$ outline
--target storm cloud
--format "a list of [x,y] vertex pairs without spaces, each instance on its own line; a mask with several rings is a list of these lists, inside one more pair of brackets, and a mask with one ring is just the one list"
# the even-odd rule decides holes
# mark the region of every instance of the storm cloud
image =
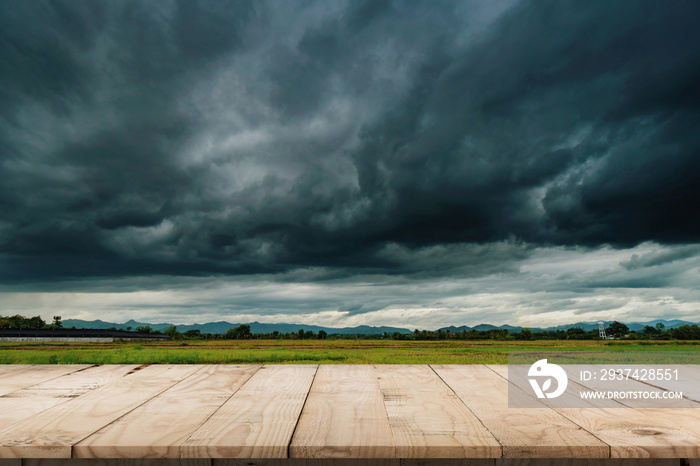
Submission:
[[[686,1],[591,2],[514,0],[423,3],[384,0],[363,2],[165,1],[76,2],[58,1],[5,1],[0,10],[0,283],[20,288],[31,282],[39,292],[60,283],[108,280],[149,285],[148,277],[170,276],[175,290],[178,277],[235,277],[296,285],[390,280],[394,288],[376,303],[348,297],[325,301],[317,308],[356,316],[391,307],[404,282],[474,280],[484,277],[520,277],[519,294],[529,287],[526,270],[541,257],[556,257],[562,251],[623,251],[612,278],[597,276],[603,286],[646,280],[650,288],[671,286],[676,281],[645,273],[697,258],[700,228],[700,37],[695,30],[700,4]],[[430,308],[439,298],[411,297]],[[577,280],[569,291],[589,286]]]

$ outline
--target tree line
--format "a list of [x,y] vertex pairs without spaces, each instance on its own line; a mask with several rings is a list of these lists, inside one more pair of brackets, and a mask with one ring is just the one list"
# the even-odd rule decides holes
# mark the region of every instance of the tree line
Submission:
[[221,334],[202,333],[200,330],[195,329],[186,331],[182,333],[178,332],[176,326],[172,326],[165,330],[164,333],[174,339],[218,339],[235,340],[258,339],[295,339],[299,340],[308,339],[317,339],[324,340],[328,338],[328,333],[324,330],[319,330],[317,333],[309,330],[300,329],[296,332],[282,333],[278,331],[274,331],[270,333],[252,333],[250,325],[244,324],[232,328]]
[[[493,329],[480,331],[475,329],[452,332],[448,330],[416,330],[412,333],[388,332],[381,334],[329,334],[323,330],[317,332],[301,329],[295,332],[282,333],[277,331],[269,333],[252,333],[249,325],[245,324],[232,328],[222,334],[203,333],[199,330],[190,330],[178,333],[176,326],[171,326],[163,332],[153,330],[149,327],[140,327],[135,330],[141,333],[163,333],[174,339],[220,339],[225,340],[269,339],[290,340],[317,339],[321,340],[330,339],[412,340],[521,340],[525,341],[542,340],[600,340],[599,330],[595,329],[586,331],[580,327],[573,327],[566,330],[547,330],[535,333],[527,327],[518,332],[510,332],[506,329]],[[667,330],[661,322],[652,327],[648,325],[640,331],[630,331],[626,324],[614,321],[606,329],[606,334],[616,339],[633,340],[700,340],[700,327],[694,323]]]
[[35,330],[44,329],[56,329],[63,328],[59,320],[57,323],[47,324],[40,316],[26,317],[20,315],[8,316],[4,316],[0,315],[0,330],[9,330],[16,329],[20,330],[29,329]]
[[[155,330],[149,326],[140,326],[133,330],[140,333],[164,334],[176,340],[194,339],[231,340],[264,339],[294,340],[357,339],[410,340],[522,340],[526,341],[537,340],[600,340],[599,329],[585,330],[579,327],[573,327],[566,330],[547,330],[535,333],[527,327],[518,332],[510,332],[506,329],[493,329],[480,331],[475,329],[452,332],[448,330],[416,330],[411,333],[396,332],[370,335],[366,334],[329,334],[322,329],[317,332],[301,329],[295,332],[282,333],[278,331],[267,333],[252,333],[250,325],[245,324],[232,328],[221,334],[203,333],[199,330],[189,330],[179,333],[176,326],[172,326],[163,331]],[[696,324],[679,326],[668,330],[661,322],[653,326],[647,325],[640,331],[631,331],[626,324],[614,321],[606,329],[606,334],[616,339],[637,340],[700,340],[700,327]],[[0,329],[62,329],[60,322],[48,324],[39,316],[25,317],[19,315],[7,316],[0,316]],[[105,330],[119,330],[113,327]],[[130,326],[127,331],[132,330]]]
[[[494,329],[479,331],[475,329],[452,332],[448,330],[439,330],[435,331],[417,330],[413,331],[412,340],[522,340],[526,341],[537,340],[596,340],[601,339],[599,329],[585,330],[580,327],[572,327],[566,330],[546,330],[538,332],[525,328],[518,332],[510,332],[506,329]],[[658,323],[654,326],[647,325],[640,331],[630,330],[626,324],[614,321],[605,328],[606,336],[617,339],[630,340],[700,340],[700,328],[697,324],[685,325],[670,329],[666,329],[663,323]],[[405,335],[394,339],[407,339]]]

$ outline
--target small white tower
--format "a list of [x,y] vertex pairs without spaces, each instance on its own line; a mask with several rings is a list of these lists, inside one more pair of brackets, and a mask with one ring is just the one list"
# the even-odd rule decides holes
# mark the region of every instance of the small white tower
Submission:
[[599,328],[599,335],[601,339],[606,339],[606,335],[604,326],[604,322],[600,321],[598,322]]

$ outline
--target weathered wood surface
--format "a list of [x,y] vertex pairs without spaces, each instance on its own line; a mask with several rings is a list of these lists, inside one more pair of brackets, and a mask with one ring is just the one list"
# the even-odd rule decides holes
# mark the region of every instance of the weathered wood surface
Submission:
[[179,457],[179,449],[195,430],[206,421],[258,370],[260,366],[204,366],[201,370],[126,415],[83,440],[73,447],[74,456],[80,458],[108,458]]
[[20,458],[34,457],[43,458],[71,458],[73,445],[169,388],[176,383],[193,374],[198,368],[193,366],[149,366],[122,378],[115,382],[73,399],[69,402],[60,404],[16,423],[0,432],[0,456]]
[[[433,366],[434,370],[455,392],[463,400],[468,400],[468,406],[485,426],[503,446],[503,457],[565,458],[578,457],[609,457],[609,447],[593,435],[553,410],[546,408],[508,408],[508,385],[499,374],[484,366],[472,366],[469,371],[462,370],[462,366]],[[523,391],[521,396],[527,396]]]
[[232,397],[189,437],[181,450],[181,457],[196,458],[229,458],[233,457],[250,458],[287,458],[288,448],[295,428],[305,402],[317,369],[316,365],[279,365],[263,367]]
[[390,424],[395,437],[397,456],[401,458],[487,458],[500,457],[502,453],[501,445],[473,413],[435,373],[429,366],[419,365],[377,365],[377,378],[382,392]]
[[[684,409],[654,410],[646,409],[637,409],[625,405],[622,401],[604,400],[610,407],[597,407],[602,404],[601,400],[589,401],[591,407],[581,408],[559,408],[553,410],[563,416],[598,438],[610,447],[610,457],[615,458],[700,458],[700,420],[683,415]],[[508,366],[487,366],[498,373],[507,381]],[[589,385],[580,385],[582,390],[590,389]],[[572,396],[566,392],[563,397]],[[569,384],[577,384],[570,379]],[[653,416],[653,411],[659,411]]]
[[637,459],[573,459],[555,458],[517,459],[507,458],[485,459],[403,459],[331,458],[233,459],[200,458],[196,459],[171,459],[167,458],[157,459],[98,459],[71,458],[67,459],[0,459],[0,466],[698,466],[698,459],[651,459],[647,458]]
[[68,365],[0,365],[0,396],[43,382],[89,367],[90,366]]
[[88,367],[81,370],[76,370],[67,374],[8,393],[0,397],[0,426],[4,426],[3,429],[12,428],[13,424],[54,406],[67,402],[90,391],[117,381],[131,371],[138,367],[134,365],[106,365]]
[[394,438],[384,406],[384,398],[378,383],[374,367],[369,365],[336,366],[325,365],[319,367],[307,401],[299,421],[290,449],[290,457],[307,458],[394,458],[396,453]]
[[[594,466],[647,464],[655,466],[700,465],[694,458],[700,458],[700,409],[646,409],[611,401],[609,408],[508,408],[507,366],[472,365],[405,365],[353,366],[317,365],[224,366],[0,366],[0,466],[47,466],[60,464],[47,458],[84,458],[85,465],[105,465],[116,459],[150,458],[148,464],[230,466],[249,464],[287,465],[366,464],[404,465],[428,465],[433,458],[442,458],[445,465],[498,466]],[[580,390],[592,389],[582,384]]]

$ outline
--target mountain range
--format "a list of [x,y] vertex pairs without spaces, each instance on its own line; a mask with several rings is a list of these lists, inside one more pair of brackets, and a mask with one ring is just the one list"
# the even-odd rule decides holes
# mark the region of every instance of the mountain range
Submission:
[[[372,335],[397,332],[404,333],[412,333],[412,329],[383,326],[376,327],[370,326],[346,327],[338,328],[309,325],[281,323],[265,323],[253,322],[246,324],[251,326],[251,332],[263,334],[277,331],[281,333],[295,333],[301,330],[317,332],[323,330],[329,334],[337,334],[350,335],[359,334]],[[132,320],[122,323],[107,322],[100,320],[89,321],[76,319],[64,319],[63,328],[107,329],[105,328],[129,329],[134,330],[138,327],[148,326],[155,330],[163,331],[176,324],[166,323],[148,323]],[[191,330],[198,330],[203,333],[223,333],[232,328],[237,327],[242,324],[223,321],[200,324],[184,325],[177,325],[177,331],[184,332]],[[452,326],[440,328],[444,331],[448,330],[452,333],[471,330],[486,331],[495,329],[506,330],[511,333],[519,333],[525,327],[506,325],[496,326],[488,324],[480,324],[473,327],[465,326]],[[662,323],[666,328],[676,328],[683,325],[691,325],[697,323],[680,320],[660,320],[645,322],[634,322],[626,323],[630,330],[639,331],[648,325],[654,326],[658,323]],[[599,328],[597,322],[578,322],[578,323],[541,328],[529,327],[534,332],[565,330],[574,327],[579,327],[586,331],[593,330]],[[606,327],[613,321],[604,321]]]
[[[369,335],[398,332],[409,333],[413,331],[403,328],[382,326],[376,327],[366,326],[335,328],[310,325],[279,323],[265,323],[253,322],[244,324],[249,325],[253,334],[259,333],[263,334],[277,331],[281,333],[296,333],[301,329],[318,333],[321,329],[330,334],[365,334]],[[132,320],[122,323],[115,323],[98,320],[92,321],[73,319],[66,319],[61,322],[65,328],[107,329],[105,328],[129,329],[134,330],[138,327],[148,326],[155,330],[163,331],[176,324],[168,323],[148,323]],[[222,321],[201,324],[183,325],[176,325],[178,332],[185,332],[189,330],[198,330],[202,333],[221,334],[232,328],[239,327],[243,323],[233,323]]]
[[[625,323],[631,331],[641,331],[646,326],[655,326],[659,323],[662,323],[666,329],[675,328],[685,325],[689,325],[698,324],[698,322],[694,322],[675,319],[671,320],[658,319],[653,321],[641,322],[633,322]],[[507,325],[496,326],[488,324],[480,324],[473,327],[465,326],[456,327],[454,326],[444,327],[440,330],[448,330],[452,333],[460,332],[464,330],[468,331],[475,329],[478,331],[487,331],[495,329],[502,330],[508,330],[509,333],[518,333],[522,331],[524,327]],[[586,331],[599,329],[598,321],[593,322],[581,322],[549,327],[528,327],[531,331],[536,333],[546,331],[567,330],[574,327],[579,327]],[[603,321],[606,329],[613,321]]]

